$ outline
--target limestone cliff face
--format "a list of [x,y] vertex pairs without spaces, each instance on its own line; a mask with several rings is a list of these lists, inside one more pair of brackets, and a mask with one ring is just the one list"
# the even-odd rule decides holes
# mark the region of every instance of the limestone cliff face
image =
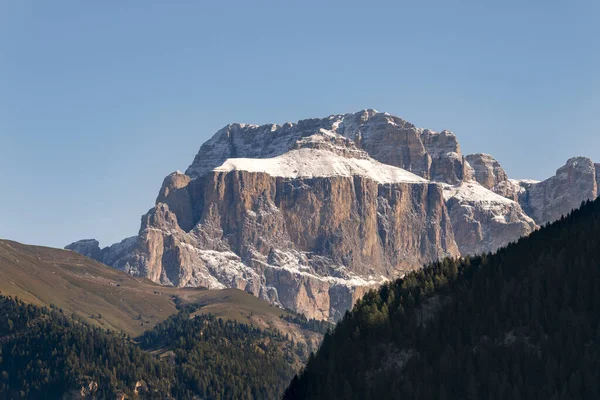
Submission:
[[334,320],[340,318],[366,290],[439,258],[492,251],[531,232],[539,224],[556,218],[585,199],[598,196],[600,166],[585,159],[573,159],[552,178],[543,182],[511,180],[498,162],[489,155],[479,154],[463,157],[455,135],[448,131],[437,132],[419,128],[395,116],[370,110],[278,125],[231,124],[220,130],[202,146],[186,173],[177,172],[165,177],[153,208],[143,216],[139,234],[101,250],[95,240],[78,241],[67,247],[125,271],[167,285],[219,288],[232,287],[247,291],[270,302],[304,313],[309,317]]
[[337,319],[369,288],[433,260],[458,254],[440,185],[427,182],[400,182],[383,184],[363,176],[334,176],[303,178],[276,177],[266,173],[233,170],[226,172],[214,171],[194,180],[183,174],[172,174],[165,180],[155,207],[143,217],[137,247],[115,266],[164,284],[180,286],[235,287],[316,318]]
[[452,132],[445,130],[439,133],[426,129],[421,131],[421,138],[431,158],[431,168],[429,174],[429,178],[436,181],[456,184],[468,178],[467,165],[461,154],[460,147],[456,137]]

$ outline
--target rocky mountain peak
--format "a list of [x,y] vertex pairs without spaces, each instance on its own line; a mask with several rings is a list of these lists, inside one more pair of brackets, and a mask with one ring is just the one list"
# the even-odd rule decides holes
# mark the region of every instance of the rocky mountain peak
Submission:
[[328,117],[302,120],[295,123],[261,125],[230,124],[220,130],[209,140],[203,144],[186,174],[192,177],[205,175],[231,158],[271,158],[281,155],[297,146],[299,140],[319,133],[321,129],[338,134],[353,141],[356,147],[367,152],[369,156],[380,162],[402,168],[426,179],[432,179],[453,184],[460,182],[464,175],[464,166],[456,136],[450,131],[437,132],[430,130],[417,128],[412,124],[398,117],[371,109],[367,109],[356,113],[332,115]]
[[578,173],[587,174],[595,174],[595,166],[594,162],[590,159],[586,157],[574,157],[569,159],[568,159],[565,165],[557,170],[556,176],[563,176],[567,178],[571,175]]
[[295,123],[256,125],[235,123],[225,126],[203,144],[186,173],[174,172],[165,178],[152,209],[143,216],[138,235],[101,250],[94,240],[75,242],[68,247],[112,266],[166,285],[242,289],[275,304],[299,311],[312,318],[337,319],[368,289],[439,258],[492,251],[529,233],[542,223],[556,218],[598,193],[600,166],[584,158],[574,158],[553,177],[543,182],[509,179],[501,165],[489,154],[476,154],[463,157],[455,134],[446,130],[439,132],[420,128],[396,116],[367,109],[356,113],[301,120]]
[[591,159],[584,157],[575,157],[568,160],[565,165],[557,170],[556,175],[538,183],[531,184],[523,194],[518,198],[523,207],[540,225],[557,220],[562,216],[579,207],[581,203],[586,200],[594,199],[600,195],[599,185],[598,168]]

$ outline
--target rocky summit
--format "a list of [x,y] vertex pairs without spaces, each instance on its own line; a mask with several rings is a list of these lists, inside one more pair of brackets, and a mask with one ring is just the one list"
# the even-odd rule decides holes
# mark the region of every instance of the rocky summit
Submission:
[[175,172],[165,178],[153,208],[143,216],[139,234],[102,250],[93,238],[73,243],[66,247],[137,276],[143,276],[165,285],[217,288],[239,288],[278,305],[303,313],[312,318],[338,320],[366,290],[437,259],[493,251],[553,220],[599,194],[600,166],[585,158],[573,158],[552,177],[542,182],[509,179],[501,165],[489,154],[462,155],[456,135],[448,131],[437,132],[419,128],[397,117],[371,109],[359,112],[282,124],[261,125],[231,124],[220,130],[203,145],[185,173]]

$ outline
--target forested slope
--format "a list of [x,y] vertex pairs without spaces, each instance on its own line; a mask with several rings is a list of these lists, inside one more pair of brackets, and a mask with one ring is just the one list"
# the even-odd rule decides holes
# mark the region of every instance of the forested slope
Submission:
[[93,327],[63,314],[62,310],[54,310],[25,303],[17,299],[0,296],[0,398],[56,399],[72,391],[95,395],[101,398],[115,398],[119,394],[133,395],[137,382],[143,381],[150,385],[155,398],[163,398],[171,392],[171,383],[174,376],[173,367],[154,359],[151,355],[141,350],[123,335],[114,334],[97,327]]
[[28,304],[12,297],[0,296],[0,399],[45,399],[78,398],[114,399],[118,398],[163,399],[276,399],[281,395],[301,360],[305,359],[307,349],[302,343],[294,344],[279,332],[265,330],[204,314],[192,315],[198,306],[192,306],[169,318],[134,341],[125,334],[112,332],[88,324],[76,315],[66,315],[62,309],[52,309]]
[[310,359],[303,373],[295,378],[286,392],[285,399],[399,399],[535,399],[600,398],[600,200],[585,204],[577,211],[492,255],[441,261],[367,294],[325,339],[318,353]]

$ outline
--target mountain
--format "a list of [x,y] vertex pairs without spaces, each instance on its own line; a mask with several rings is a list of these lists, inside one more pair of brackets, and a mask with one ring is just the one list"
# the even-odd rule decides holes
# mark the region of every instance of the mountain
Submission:
[[269,302],[300,312],[311,318],[337,320],[368,290],[438,259],[493,251],[534,231],[540,225],[558,218],[584,200],[595,197],[598,191],[597,166],[593,172],[581,172],[584,162],[570,163],[553,178],[543,182],[510,179],[497,161],[485,154],[463,155],[456,137],[452,132],[423,129],[390,114],[366,110],[353,114],[343,114],[291,123],[262,125],[229,124],[203,144],[186,173],[176,172],[165,178],[153,208],[143,216],[138,235],[103,249],[92,239],[72,243],[66,247],[136,276],[142,276],[160,284],[180,287],[239,288]]
[[442,260],[365,295],[324,340],[317,354],[311,358],[302,374],[295,378],[286,392],[285,399],[429,399],[433,398],[448,399],[527,399],[600,398],[600,269],[597,261],[600,256],[600,199],[585,204],[581,209],[490,255]]

